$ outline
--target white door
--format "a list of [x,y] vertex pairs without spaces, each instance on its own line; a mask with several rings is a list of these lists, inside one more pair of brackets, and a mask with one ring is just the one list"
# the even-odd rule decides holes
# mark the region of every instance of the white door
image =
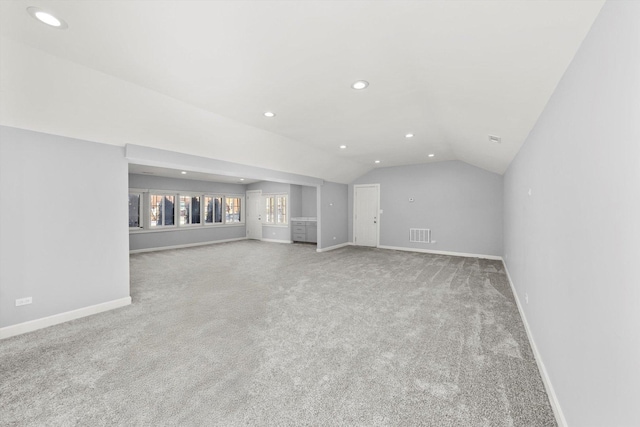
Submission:
[[354,186],[354,245],[378,247],[378,233],[379,205],[378,201],[379,195],[379,185],[358,185]]
[[247,237],[251,239],[262,239],[262,196],[261,191],[246,191],[246,227]]

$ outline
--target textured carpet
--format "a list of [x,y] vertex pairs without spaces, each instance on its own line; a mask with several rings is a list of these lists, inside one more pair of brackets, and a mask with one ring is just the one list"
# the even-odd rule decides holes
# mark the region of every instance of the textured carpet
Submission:
[[326,253],[316,254],[314,246],[241,241],[232,243],[130,256],[132,305],[0,342],[0,425],[128,425],[233,426],[237,425],[556,426],[555,421],[501,262],[477,259],[349,247]]

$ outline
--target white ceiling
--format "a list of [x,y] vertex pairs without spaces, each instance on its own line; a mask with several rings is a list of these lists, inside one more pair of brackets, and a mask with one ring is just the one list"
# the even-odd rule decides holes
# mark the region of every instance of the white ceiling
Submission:
[[[497,173],[503,173],[529,133],[602,6],[601,1],[139,1],[0,1],[0,32],[3,37],[1,124],[121,145],[134,143],[348,183],[374,166],[373,160],[381,160],[379,167],[457,159]],[[27,6],[40,6],[65,19],[70,28],[59,31],[35,21],[26,11]],[[369,89],[355,92],[349,85],[360,78],[370,81]],[[489,142],[488,133],[503,137],[500,144]],[[278,115],[270,120],[262,114],[269,109]],[[403,137],[408,131],[416,135],[410,140]]]

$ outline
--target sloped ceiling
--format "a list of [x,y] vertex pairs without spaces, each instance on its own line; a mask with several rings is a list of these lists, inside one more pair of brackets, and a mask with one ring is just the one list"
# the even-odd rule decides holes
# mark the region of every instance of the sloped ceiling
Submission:
[[[348,183],[372,168],[457,159],[497,173],[503,173],[529,133],[602,6],[603,1],[184,1],[25,1],[0,2],[0,124],[119,145],[132,143],[321,178],[332,181]],[[34,5],[55,13],[69,24],[66,30],[54,29],[34,20],[25,10]],[[361,78],[371,83],[363,92],[352,89],[351,84]],[[502,143],[489,142],[488,134],[501,136]],[[277,113],[275,118],[264,117],[265,110]]]

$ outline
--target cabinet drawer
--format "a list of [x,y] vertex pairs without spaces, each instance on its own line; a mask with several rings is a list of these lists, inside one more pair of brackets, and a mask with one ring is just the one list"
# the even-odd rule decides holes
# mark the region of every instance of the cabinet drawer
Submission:
[[298,225],[294,225],[293,228],[293,233],[300,233],[304,235],[305,231],[306,233],[306,228],[303,224],[302,226]]
[[293,225],[296,226],[305,226],[306,223],[303,221],[293,221]]
[[306,240],[306,236],[303,232],[302,234],[294,233],[293,236],[293,240],[296,241],[304,241]]

